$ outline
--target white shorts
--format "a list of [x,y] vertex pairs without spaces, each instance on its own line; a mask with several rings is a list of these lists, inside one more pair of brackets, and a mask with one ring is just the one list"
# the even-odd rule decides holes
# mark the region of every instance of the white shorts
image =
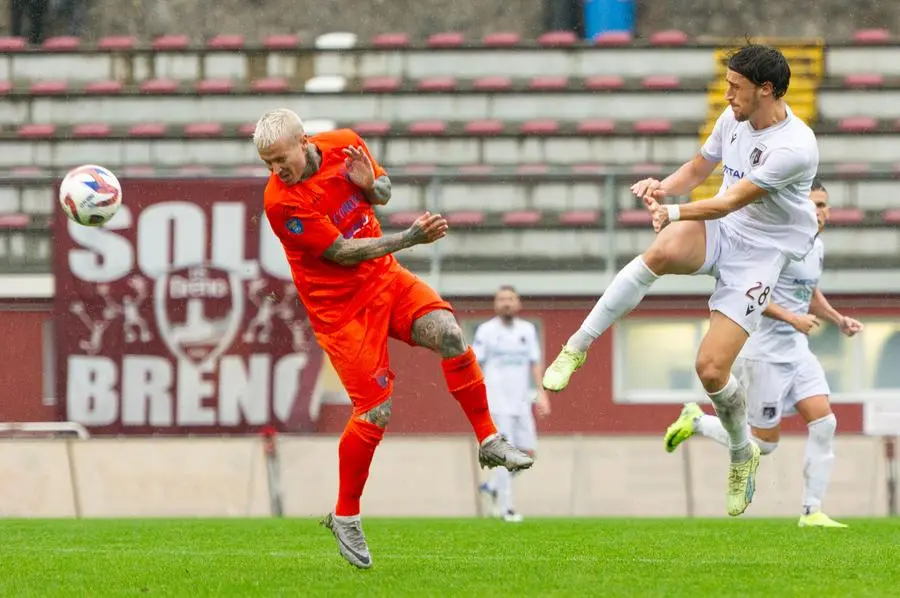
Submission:
[[521,414],[497,413],[491,415],[499,433],[505,435],[511,444],[517,448],[524,451],[536,451],[536,428],[533,414],[530,408]]
[[776,427],[783,417],[796,414],[796,403],[817,395],[830,396],[830,389],[823,369],[817,358],[810,351],[805,351],[797,361],[786,363],[771,363],[740,358],[735,362],[734,373],[744,387],[747,399],[747,409],[748,423],[755,428],[768,429]]
[[717,281],[715,289],[709,300],[709,311],[719,311],[739,325],[750,335],[755,331],[769,302],[770,296],[781,272],[788,262],[788,258],[779,249],[751,244],[739,237],[724,220],[710,220],[706,222],[706,259],[704,265],[696,274],[707,274],[715,277]]

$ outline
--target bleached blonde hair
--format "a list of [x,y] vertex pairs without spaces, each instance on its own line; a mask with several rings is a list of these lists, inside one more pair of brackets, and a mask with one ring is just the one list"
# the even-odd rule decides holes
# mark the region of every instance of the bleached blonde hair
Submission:
[[258,121],[252,138],[258,151],[264,150],[282,139],[289,137],[298,138],[305,134],[303,122],[297,114],[290,109],[282,108],[266,112]]

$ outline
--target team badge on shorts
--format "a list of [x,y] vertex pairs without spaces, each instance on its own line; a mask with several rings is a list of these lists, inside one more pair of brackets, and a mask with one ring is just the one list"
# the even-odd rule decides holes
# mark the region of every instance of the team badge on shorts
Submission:
[[765,419],[775,419],[777,412],[777,407],[774,405],[765,405],[762,410],[762,414]]
[[291,233],[297,235],[301,234],[303,231],[303,225],[301,220],[297,217],[292,217],[286,220],[285,225],[286,229]]

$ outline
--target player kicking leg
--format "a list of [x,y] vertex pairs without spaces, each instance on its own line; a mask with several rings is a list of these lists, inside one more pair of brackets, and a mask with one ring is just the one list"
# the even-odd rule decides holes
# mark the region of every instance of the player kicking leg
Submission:
[[[728,108],[722,113],[699,155],[661,182],[650,178],[633,185],[632,191],[643,199],[653,218],[654,228],[659,234],[648,250],[618,273],[579,329],[569,340],[545,373],[542,384],[549,390],[561,391],[584,362],[591,343],[640,302],[656,279],[666,274],[710,274],[718,280],[710,302],[710,326],[697,354],[696,371],[729,436],[731,459],[728,478],[727,509],[731,516],[742,514],[753,498],[760,448],[748,438],[746,419],[746,398],[731,369],[745,341],[758,324],[779,273],[789,259],[797,259],[810,251],[815,234],[815,213],[806,200],[819,162],[814,132],[793,115],[783,99],[789,85],[790,69],[784,56],[774,48],[750,44],[730,57],[726,75]],[[705,180],[721,160],[725,179],[720,193],[712,199],[679,205],[658,205],[667,197],[685,195]]]

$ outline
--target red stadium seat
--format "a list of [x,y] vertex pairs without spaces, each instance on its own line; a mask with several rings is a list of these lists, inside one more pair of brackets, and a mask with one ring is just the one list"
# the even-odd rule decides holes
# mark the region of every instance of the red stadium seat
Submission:
[[521,41],[521,37],[516,32],[496,32],[483,36],[482,44],[488,47],[516,47]]
[[146,177],[153,176],[156,172],[155,166],[147,165],[130,165],[122,168],[122,173],[127,176],[132,177]]
[[459,212],[453,212],[446,215],[447,222],[451,225],[468,226],[477,226],[483,224],[484,220],[484,213],[480,211],[461,211]]
[[589,120],[583,121],[577,125],[577,132],[581,134],[590,135],[601,135],[610,134],[615,131],[615,125],[614,121],[607,119],[593,119]]
[[187,35],[179,34],[175,34],[171,35],[164,35],[156,38],[151,45],[152,49],[160,51],[181,51],[186,50],[189,46],[189,39]]
[[13,214],[0,214],[0,229],[19,229],[28,227],[31,223],[31,216],[23,213],[17,213]]
[[80,138],[102,138],[107,137],[111,134],[111,129],[110,125],[103,123],[94,123],[90,124],[83,124],[74,126],[72,131],[73,137]]
[[402,33],[385,33],[374,36],[371,41],[373,47],[380,49],[396,49],[408,47],[410,42],[408,34]]
[[633,40],[632,34],[627,31],[609,31],[594,35],[593,42],[595,46],[612,47],[625,46],[631,44]]
[[36,95],[56,95],[68,93],[68,81],[60,80],[58,81],[38,81],[31,84],[29,89],[31,94]]
[[459,174],[470,175],[486,175],[494,172],[495,168],[493,165],[487,164],[470,164],[466,165],[463,165],[458,168]]
[[859,117],[849,117],[840,120],[838,124],[839,129],[843,132],[850,133],[864,133],[874,131],[878,126],[878,122],[875,118],[869,117],[861,116]]
[[238,134],[243,137],[251,137],[255,134],[256,124],[255,122],[252,123],[248,123],[238,126]]
[[121,92],[124,86],[121,81],[110,80],[108,81],[93,81],[89,82],[84,86],[83,91],[88,94],[96,94],[100,95],[105,94],[112,94]]
[[884,76],[878,73],[859,73],[855,74],[849,74],[844,79],[844,86],[851,88],[857,88],[880,87],[884,85]]
[[521,164],[516,167],[516,173],[519,175],[530,176],[546,174],[549,170],[546,164]]
[[476,79],[473,84],[473,89],[481,91],[505,91],[511,89],[512,85],[512,79],[506,76],[488,76]]
[[559,224],[567,226],[587,226],[599,224],[599,212],[590,210],[577,210],[573,211],[568,211],[559,215]]
[[868,174],[870,170],[870,166],[868,163],[860,162],[850,162],[848,163],[840,163],[835,166],[836,172],[846,177],[854,177]]
[[424,176],[433,175],[437,169],[435,165],[431,164],[407,164],[404,169],[405,173],[409,175],[419,175]]
[[25,39],[21,37],[0,37],[0,52],[16,52],[25,50],[27,45]]
[[55,125],[51,124],[25,124],[20,126],[17,132],[18,137],[32,139],[48,139],[54,136],[56,129]]
[[266,37],[263,42],[264,47],[270,50],[289,50],[297,48],[299,45],[301,40],[298,35],[286,34],[274,34]]
[[200,164],[191,164],[182,166],[177,171],[179,174],[193,176],[205,176],[211,174],[212,170],[209,166]]
[[205,80],[197,81],[194,87],[195,91],[202,94],[225,94],[229,93],[233,90],[234,86],[233,82],[227,79],[207,79]]
[[466,133],[471,135],[482,136],[499,134],[503,132],[503,123],[498,120],[489,119],[487,120],[477,120],[469,122],[465,125],[464,129]]
[[621,76],[615,75],[599,75],[597,76],[592,76],[585,79],[584,84],[586,89],[600,91],[621,89],[624,85],[624,80]]
[[407,228],[423,213],[412,211],[407,211],[405,212],[396,212],[388,215],[388,221],[391,226]]
[[245,39],[243,35],[235,34],[221,34],[213,37],[207,41],[206,45],[207,49],[214,50],[240,50],[244,48],[245,43]]
[[680,86],[680,79],[674,75],[652,75],[644,78],[641,83],[642,87],[649,90],[669,90],[678,89]]
[[861,223],[865,220],[865,215],[864,211],[858,208],[833,208],[830,210],[829,223],[837,226],[846,225],[856,225]]
[[167,128],[165,124],[161,123],[140,123],[130,127],[128,134],[131,137],[160,137],[166,135]]
[[654,163],[636,163],[631,165],[631,172],[636,175],[658,175],[663,172],[663,168],[661,165]]
[[572,172],[580,174],[604,174],[607,172],[607,168],[600,164],[592,163],[586,163],[582,164],[577,164],[572,166]]
[[537,76],[532,78],[529,83],[529,88],[533,90],[550,91],[564,90],[568,88],[569,81],[566,76],[547,75],[545,76]]
[[439,76],[437,77],[430,77],[419,81],[417,85],[417,90],[421,91],[436,92],[446,92],[455,91],[457,87],[457,81],[453,77],[443,76]]
[[73,52],[78,50],[80,46],[80,38],[73,36],[59,36],[46,39],[41,46],[43,50],[48,51],[69,52]]
[[565,47],[574,45],[578,40],[577,35],[571,31],[551,31],[543,34],[538,37],[538,44],[545,47]]
[[463,33],[459,32],[443,32],[441,33],[437,33],[430,36],[427,43],[430,48],[461,47],[465,41],[465,37]]
[[537,224],[542,220],[542,216],[540,212],[535,210],[524,210],[520,211],[512,211],[504,214],[502,220],[503,224],[507,226],[533,226]]
[[42,168],[37,166],[29,165],[27,166],[20,166],[12,168],[12,173],[17,176],[28,177],[41,177],[46,175],[46,171]]
[[656,32],[650,35],[649,40],[650,44],[654,46],[680,46],[686,44],[689,38],[685,32],[678,30],[666,30]]
[[661,134],[670,132],[672,128],[672,124],[670,121],[662,119],[648,119],[635,122],[633,126],[634,132],[640,134]]
[[622,226],[646,226],[652,223],[652,218],[649,212],[644,209],[626,209],[620,211],[617,217],[618,224]]
[[251,91],[258,93],[279,93],[286,92],[289,88],[287,80],[279,77],[273,77],[256,80],[251,83]]
[[357,123],[352,127],[359,135],[368,136],[385,136],[390,132],[392,127],[390,122],[384,121],[365,121]]
[[140,86],[140,92],[147,94],[165,94],[174,93],[178,88],[178,82],[171,79],[150,79],[142,82]]
[[136,38],[132,36],[108,36],[100,39],[97,44],[97,48],[100,50],[111,51],[119,51],[130,50],[134,48],[136,44]]
[[528,135],[546,135],[558,133],[560,126],[558,121],[550,119],[542,119],[540,120],[532,120],[524,122],[520,128],[520,133]]
[[7,94],[11,92],[13,88],[12,82],[5,80],[0,80],[0,94]]
[[368,92],[393,92],[399,90],[402,83],[400,77],[392,76],[383,76],[381,77],[371,77],[364,80],[362,84],[362,90]]
[[183,132],[188,137],[217,137],[221,135],[223,131],[223,127],[220,123],[208,122],[201,122],[199,123],[191,123],[184,126]]
[[233,173],[241,176],[258,177],[268,177],[270,174],[269,170],[263,165],[243,165],[234,167],[232,171]]
[[891,40],[891,34],[887,29],[873,28],[871,29],[867,29],[857,30],[853,35],[853,41],[857,44],[877,44],[886,43]]
[[447,122],[436,120],[427,120],[413,123],[409,125],[408,132],[414,135],[421,135],[425,136],[434,135],[440,135],[445,133],[447,129]]
[[892,209],[888,209],[882,213],[882,221],[887,224],[898,226],[900,226],[900,208],[896,208]]

